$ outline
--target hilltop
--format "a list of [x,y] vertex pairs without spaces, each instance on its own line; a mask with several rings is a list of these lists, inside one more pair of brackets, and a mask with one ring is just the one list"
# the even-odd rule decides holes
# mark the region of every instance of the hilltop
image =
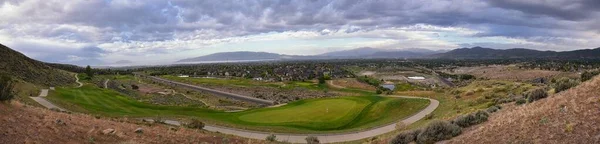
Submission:
[[1,44],[0,45],[0,68],[1,66],[0,73],[11,76],[15,78],[23,80],[30,83],[43,85],[50,86],[54,86],[67,85],[75,81],[74,77],[67,72],[59,70],[55,68],[49,66],[42,62],[29,58],[26,56]]
[[570,51],[564,51],[560,52],[554,51],[541,51],[529,49],[522,48],[504,49],[505,50],[479,47],[474,47],[472,48],[461,48],[450,51],[445,53],[435,54],[428,56],[428,58],[454,59],[501,59],[524,58],[546,58],[567,59],[571,59],[588,58],[595,59],[600,58],[600,48],[590,49],[585,49]]
[[600,75],[593,79],[583,83],[578,86],[565,91],[535,102],[521,106],[507,106],[507,108],[491,116],[488,121],[482,124],[466,130],[463,134],[449,141],[449,143],[496,143],[501,141],[505,143],[600,143],[600,130],[597,125],[600,125],[600,83]]

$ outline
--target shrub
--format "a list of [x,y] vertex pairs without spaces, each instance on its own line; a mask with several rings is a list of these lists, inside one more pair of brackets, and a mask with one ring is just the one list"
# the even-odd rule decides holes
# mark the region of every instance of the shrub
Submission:
[[1,76],[0,77],[0,101],[5,101],[10,100],[14,98],[14,95],[12,91],[13,87],[13,85],[12,78],[8,76],[3,75]]
[[205,125],[204,123],[196,119],[192,119],[191,122],[187,123],[186,126],[186,127],[194,129],[203,129]]
[[581,74],[581,81],[583,82],[591,79],[596,75],[600,74],[600,71],[596,70],[597,71],[586,71]]
[[482,110],[480,110],[474,114],[475,118],[474,124],[473,122],[472,125],[473,125],[477,124],[482,123],[488,120],[489,115],[490,114]]
[[423,129],[421,133],[417,136],[417,143],[432,143],[440,141],[449,139],[458,135],[462,132],[462,128],[458,126],[445,121],[433,121],[435,122],[431,122],[428,126]]
[[569,89],[570,88],[579,85],[577,84],[579,83],[574,80],[568,79],[570,78],[563,77],[556,81],[555,85],[554,83],[554,88],[556,93],[564,91]]
[[267,141],[272,142],[276,141],[276,136],[273,134],[269,135],[266,137],[266,139]]
[[139,88],[140,87],[134,84],[131,85],[131,86],[133,90],[138,90]]
[[539,100],[547,97],[548,96],[547,91],[542,88],[538,88],[538,89],[531,90],[526,93],[527,101],[527,102],[531,102]]
[[459,116],[452,121],[452,123],[453,123],[459,126],[464,128],[467,127],[471,126],[471,123],[475,121],[476,119],[474,115],[470,114],[465,114],[467,115],[463,115]]
[[486,112],[491,113],[497,112],[499,109],[497,106],[491,106],[493,107],[488,107],[490,108],[486,109]]
[[522,98],[520,98],[516,100],[515,104],[518,105],[525,104],[526,102],[526,100]]
[[308,144],[319,144],[320,142],[317,137],[311,136],[307,137],[305,139],[307,143]]
[[465,115],[460,116],[456,118],[452,121],[452,123],[464,128],[481,123],[486,122],[489,116],[489,113],[481,110],[480,111],[473,113]]
[[390,141],[390,144],[408,144],[417,140],[417,136],[421,133],[421,129],[417,129],[415,130],[407,131],[399,134]]

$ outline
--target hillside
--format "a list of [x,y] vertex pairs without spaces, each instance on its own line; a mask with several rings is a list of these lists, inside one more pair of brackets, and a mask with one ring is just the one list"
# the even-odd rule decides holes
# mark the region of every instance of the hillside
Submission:
[[[147,123],[143,125],[134,124],[135,120],[117,119],[116,120],[98,119],[90,115],[62,113],[40,108],[33,107],[21,104],[16,101],[11,104],[5,103],[0,103],[0,121],[4,122],[0,127],[0,143],[6,144],[19,143],[133,143],[233,143],[264,143],[257,140],[250,140],[235,137],[176,127],[172,130],[167,126]],[[115,129],[115,134],[103,134],[102,130]],[[139,134],[135,133],[136,128],[143,128],[143,133]],[[140,120],[136,122],[142,123]]]
[[505,143],[600,143],[600,102],[600,76],[595,78],[569,90],[553,95],[548,98],[520,106],[510,105],[496,114],[491,115],[489,121],[464,131],[461,135],[449,141],[449,143],[496,143],[500,142]]
[[455,59],[490,59],[525,58],[548,58],[567,59],[571,59],[586,58],[595,59],[600,58],[600,48],[592,49],[585,49],[579,50],[558,52],[554,51],[541,51],[521,48],[507,49],[504,50],[487,48],[477,47],[471,48],[463,48],[457,49],[444,53],[436,54],[428,56],[430,58]]
[[4,74],[9,75],[14,77],[31,83],[44,85],[49,86],[55,86],[66,85],[74,82],[75,78],[66,72],[56,69],[46,65],[42,62],[28,58],[28,57],[1,44],[0,45],[0,68],[0,74]]

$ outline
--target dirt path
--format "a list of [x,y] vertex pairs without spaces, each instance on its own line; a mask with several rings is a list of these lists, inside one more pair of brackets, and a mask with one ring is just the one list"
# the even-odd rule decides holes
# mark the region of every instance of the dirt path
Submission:
[[333,80],[330,80],[326,82],[328,83],[328,84],[333,87],[338,89],[342,89],[347,88],[342,86],[336,85],[333,83]]
[[108,85],[109,79],[106,79],[104,83],[104,88],[107,89],[108,89]]
[[42,89],[39,96],[37,97],[29,97],[31,98],[35,101],[42,105],[43,106],[49,109],[58,109],[62,111],[66,111],[66,110],[55,105],[45,99],[45,98],[48,94],[49,89]]
[[77,89],[78,88],[79,88],[83,86],[83,83],[79,82],[78,74],[75,74],[76,82],[77,83],[78,83]]

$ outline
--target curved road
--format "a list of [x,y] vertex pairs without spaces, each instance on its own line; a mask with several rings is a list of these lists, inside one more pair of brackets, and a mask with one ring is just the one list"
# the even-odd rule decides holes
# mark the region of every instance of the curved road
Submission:
[[[378,136],[396,130],[397,123],[393,123],[378,127],[363,131],[346,133],[320,134],[296,134],[274,133],[270,133],[266,132],[245,130],[233,128],[224,127],[215,125],[205,125],[204,130],[239,136],[242,137],[254,139],[264,139],[268,136],[272,134],[276,135],[276,138],[278,141],[282,141],[294,143],[306,143],[305,138],[309,136],[314,136],[318,138],[321,143],[328,143],[343,142],[352,141]],[[426,99],[430,101],[430,105],[416,114],[402,120],[398,122],[401,122],[407,125],[411,124],[423,118],[427,115],[433,112],[439,105],[439,101],[432,99],[419,97],[405,96],[388,96],[391,97],[405,98],[422,99]],[[181,125],[180,121],[168,120],[167,119],[166,123],[172,125]]]

